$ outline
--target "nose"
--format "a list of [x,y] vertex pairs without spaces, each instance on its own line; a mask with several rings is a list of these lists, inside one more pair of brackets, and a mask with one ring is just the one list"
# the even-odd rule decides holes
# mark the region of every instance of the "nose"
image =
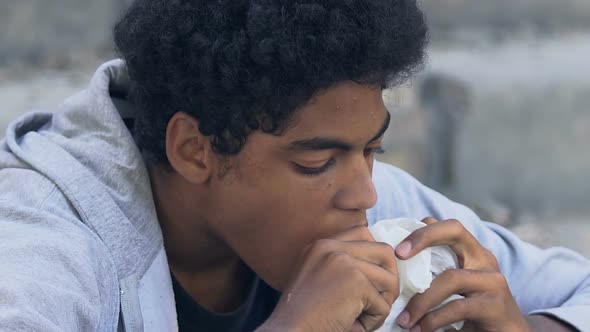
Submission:
[[346,184],[342,188],[335,196],[335,204],[337,208],[345,210],[352,210],[356,211],[369,209],[375,205],[377,201],[377,195],[375,186],[372,180],[372,172],[373,160],[368,160],[367,158],[359,157],[353,159],[349,174],[345,180]]

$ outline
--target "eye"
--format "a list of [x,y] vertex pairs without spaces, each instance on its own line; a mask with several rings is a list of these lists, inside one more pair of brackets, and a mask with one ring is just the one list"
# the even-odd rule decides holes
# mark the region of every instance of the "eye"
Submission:
[[384,154],[385,152],[385,150],[381,147],[377,147],[373,148],[366,148],[364,152],[365,156],[370,156],[374,154]]
[[332,167],[335,163],[335,158],[330,158],[332,159],[328,160],[325,164],[320,167],[314,168],[305,167],[296,163],[294,164],[298,172],[302,174],[310,176],[314,176],[319,175],[325,172]]

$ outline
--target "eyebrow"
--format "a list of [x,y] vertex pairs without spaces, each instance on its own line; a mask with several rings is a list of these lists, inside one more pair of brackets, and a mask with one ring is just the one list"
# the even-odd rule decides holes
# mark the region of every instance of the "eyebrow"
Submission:
[[[326,137],[316,137],[312,138],[304,139],[291,142],[286,148],[286,150],[321,150],[336,149],[345,151],[349,151],[353,149],[353,145],[341,140],[336,138]],[[372,139],[367,143],[371,143],[381,138],[388,128],[390,123],[391,117],[389,112],[387,110],[386,114],[386,118],[382,126]]]

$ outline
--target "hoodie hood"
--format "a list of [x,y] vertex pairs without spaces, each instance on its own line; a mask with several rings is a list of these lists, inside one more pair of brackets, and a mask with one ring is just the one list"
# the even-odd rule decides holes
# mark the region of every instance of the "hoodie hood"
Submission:
[[142,157],[125,122],[134,118],[135,111],[132,105],[124,100],[129,82],[123,61],[113,60],[102,65],[93,76],[88,88],[68,99],[51,112],[40,112],[28,113],[11,124],[7,130],[4,147],[14,158],[2,158],[15,164],[19,162],[43,175],[55,184],[70,202],[80,220],[96,233],[109,250],[119,277],[124,278],[132,274],[142,276],[163,246],[162,237],[153,200],[149,177]]

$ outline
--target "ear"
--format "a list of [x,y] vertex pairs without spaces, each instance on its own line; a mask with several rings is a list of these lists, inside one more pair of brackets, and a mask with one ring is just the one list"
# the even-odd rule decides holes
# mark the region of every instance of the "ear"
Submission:
[[199,121],[195,118],[183,112],[176,112],[168,123],[166,133],[166,151],[168,159],[173,169],[188,181],[195,184],[200,184],[208,182],[217,167],[216,157],[211,146],[209,137],[203,135],[199,128]]

